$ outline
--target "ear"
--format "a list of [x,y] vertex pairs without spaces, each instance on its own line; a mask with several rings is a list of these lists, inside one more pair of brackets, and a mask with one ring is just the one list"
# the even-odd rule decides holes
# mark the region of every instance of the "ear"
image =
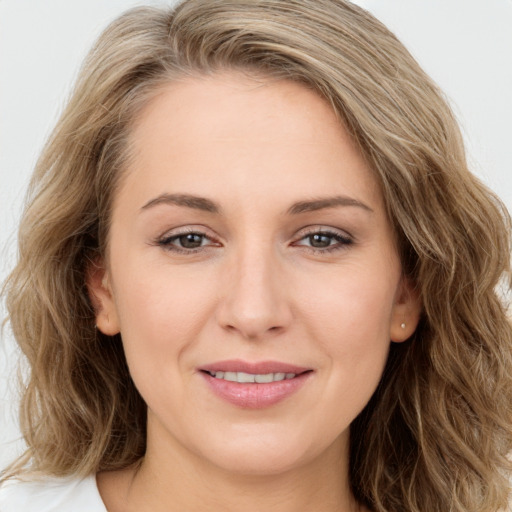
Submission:
[[390,337],[391,341],[399,343],[407,340],[415,331],[420,319],[422,307],[418,289],[414,285],[412,281],[403,275],[398,287],[392,314],[390,330]]
[[90,262],[86,274],[86,282],[90,299],[94,308],[96,317],[96,326],[103,334],[112,336],[120,332],[119,322],[109,275],[103,260],[99,258]]

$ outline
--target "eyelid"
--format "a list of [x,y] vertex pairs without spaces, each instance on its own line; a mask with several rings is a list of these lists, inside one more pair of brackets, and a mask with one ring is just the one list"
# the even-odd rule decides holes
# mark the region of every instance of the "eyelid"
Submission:
[[337,228],[331,226],[321,225],[312,225],[303,228],[297,233],[296,238],[301,239],[309,235],[318,233],[336,235],[348,239],[354,240],[354,236],[350,233],[348,231]]
[[210,239],[215,239],[217,238],[210,229],[204,226],[200,225],[185,225],[166,230],[163,234],[158,236],[157,239],[161,240],[162,239],[170,238],[188,234],[192,233],[202,235]]

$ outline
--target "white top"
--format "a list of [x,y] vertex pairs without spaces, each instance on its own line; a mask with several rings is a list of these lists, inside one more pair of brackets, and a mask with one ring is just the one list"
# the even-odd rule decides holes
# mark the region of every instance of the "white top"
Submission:
[[71,478],[56,478],[34,481],[9,480],[0,485],[0,512],[108,512],[101,498],[97,487],[95,475],[92,475],[82,480]]

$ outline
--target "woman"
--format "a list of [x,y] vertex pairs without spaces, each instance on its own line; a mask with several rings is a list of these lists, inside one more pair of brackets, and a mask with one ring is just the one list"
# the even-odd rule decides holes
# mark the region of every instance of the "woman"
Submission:
[[74,93],[36,168],[20,230],[19,262],[7,283],[7,302],[13,332],[32,369],[22,402],[22,429],[29,449],[5,475],[0,497],[1,510],[175,511],[179,510],[456,511],[496,511],[506,506],[511,438],[511,330],[497,285],[510,289],[510,223],[503,205],[467,169],[459,130],[441,94],[395,37],[366,11],[340,0],[186,0],[174,10],[143,8],[127,12],[106,30],[86,60]]

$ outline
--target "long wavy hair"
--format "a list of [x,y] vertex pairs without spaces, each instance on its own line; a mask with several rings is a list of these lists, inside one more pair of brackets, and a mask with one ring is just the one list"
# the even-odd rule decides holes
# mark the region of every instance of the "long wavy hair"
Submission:
[[146,408],[130,377],[119,336],[107,337],[95,329],[95,314],[85,286],[87,267],[107,250],[112,199],[130,153],[126,141],[138,113],[165,84],[189,75],[207,75],[226,69],[251,71],[264,77],[294,80],[311,88],[328,101],[358,145],[380,185],[388,213],[395,230],[404,272],[415,282],[423,304],[422,319],[413,337],[404,344],[392,344],[387,365],[376,393],[351,426],[350,479],[355,498],[375,512],[494,511],[506,506],[512,444],[512,329],[507,320],[504,296],[510,292],[510,218],[500,200],[469,172],[459,128],[441,92],[392,33],[366,11],[344,0],[186,0],[174,8],[137,8],[122,15],[105,30],[86,59],[70,99],[37,164],[19,231],[19,260],[4,287],[11,328],[32,372],[24,384],[21,406],[21,429],[29,449],[3,477],[28,472],[58,475],[83,475],[126,467],[144,456]]

